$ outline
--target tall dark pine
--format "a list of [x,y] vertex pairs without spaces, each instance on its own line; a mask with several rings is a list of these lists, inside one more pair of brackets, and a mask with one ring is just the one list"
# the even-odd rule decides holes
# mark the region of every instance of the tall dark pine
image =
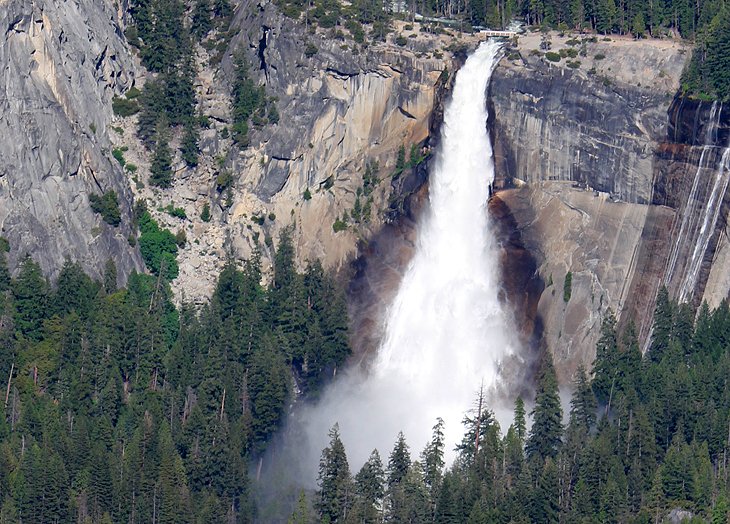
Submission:
[[15,309],[15,327],[23,336],[32,340],[40,340],[42,331],[42,321],[47,312],[48,285],[41,271],[40,266],[27,256],[21,265],[19,276],[12,283],[12,292]]
[[662,286],[659,291],[657,297],[655,310],[651,344],[650,344],[648,356],[654,362],[659,362],[669,346],[673,331],[673,321],[674,313],[672,304],[670,300],[668,291],[666,287]]
[[150,184],[161,188],[169,188],[172,184],[172,156],[167,139],[162,132],[158,138],[151,165],[151,171],[149,180]]
[[618,347],[616,331],[616,318],[612,312],[608,311],[603,321],[601,328],[601,335],[596,346],[596,357],[593,368],[594,370],[594,378],[592,382],[592,387],[598,401],[604,404],[609,404],[615,386],[618,369]]
[[204,38],[211,30],[213,28],[212,15],[210,0],[197,0],[194,6],[193,10],[191,26],[191,32],[199,39]]
[[581,364],[577,370],[574,382],[574,392],[571,401],[571,410],[570,414],[571,424],[577,425],[581,430],[587,434],[591,427],[594,425],[596,417],[596,401],[584,366]]
[[397,485],[405,478],[411,463],[410,453],[404,437],[403,433],[399,432],[395,446],[389,458],[387,473],[387,478],[388,488],[392,488]]
[[526,451],[529,459],[536,458],[542,460],[550,457],[554,458],[557,454],[561,443],[562,431],[562,411],[555,372],[550,354],[546,353],[543,360],[539,376],[537,392],[533,414],[533,424],[526,445]]
[[384,488],[385,478],[385,474],[380,456],[377,450],[373,450],[368,460],[362,467],[355,478],[355,488],[358,498],[360,522],[378,522],[378,506],[385,494]]
[[193,168],[198,166],[200,150],[198,145],[199,135],[197,127],[195,123],[192,119],[188,119],[186,122],[182,139],[181,148],[182,158],[188,167]]
[[353,499],[353,488],[351,476],[344,446],[340,438],[338,425],[337,424],[329,431],[330,441],[329,446],[324,449],[320,461],[318,483],[319,489],[315,506],[319,513],[321,520],[325,522],[344,522]]

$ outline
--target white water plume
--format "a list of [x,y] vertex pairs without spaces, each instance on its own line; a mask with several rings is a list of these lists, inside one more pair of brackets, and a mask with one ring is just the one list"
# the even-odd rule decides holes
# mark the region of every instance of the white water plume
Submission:
[[481,385],[488,391],[499,385],[501,364],[516,353],[518,344],[512,320],[499,299],[499,250],[487,212],[489,189],[494,179],[492,150],[487,128],[486,90],[493,70],[502,54],[497,42],[484,42],[467,60],[456,76],[452,97],[445,112],[440,145],[431,169],[429,206],[419,227],[416,251],[387,315],[384,339],[374,363],[366,374],[356,369],[342,375],[326,392],[318,405],[300,414],[312,449],[307,452],[314,472],[320,452],[327,444],[327,430],[337,421],[354,473],[376,446],[386,462],[399,430],[403,431],[415,460],[428,440],[438,416],[444,419],[448,458],[453,458],[453,449],[463,435],[462,418],[470,408]]

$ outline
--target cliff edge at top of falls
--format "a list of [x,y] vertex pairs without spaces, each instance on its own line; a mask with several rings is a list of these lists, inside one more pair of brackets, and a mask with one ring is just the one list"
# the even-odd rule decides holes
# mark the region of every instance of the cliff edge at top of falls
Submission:
[[552,353],[561,382],[568,383],[580,362],[591,368],[602,321],[610,308],[625,325],[632,318],[644,340],[648,335],[657,288],[663,280],[675,209],[652,205],[659,162],[656,152],[667,139],[669,107],[678,89],[681,73],[690,53],[685,43],[673,40],[641,40],[579,36],[559,36],[553,33],[550,37],[552,58],[560,57],[558,63],[550,61],[540,49],[541,35],[520,36],[518,48],[509,50],[494,75],[490,89],[498,185],[507,189],[498,194],[512,212],[526,248],[537,258],[538,272],[545,286],[536,309],[544,329],[543,342]]

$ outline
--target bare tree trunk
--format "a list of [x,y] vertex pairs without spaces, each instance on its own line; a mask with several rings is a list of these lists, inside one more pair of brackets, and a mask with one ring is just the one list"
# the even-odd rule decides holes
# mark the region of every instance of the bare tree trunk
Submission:
[[484,395],[483,388],[483,383],[480,387],[478,402],[478,407],[477,420],[475,442],[475,460],[476,462],[476,457],[478,453],[479,443],[480,436],[481,416],[483,405],[483,399]]
[[8,378],[6,392],[5,398],[4,407],[7,408],[9,397],[11,385],[11,382],[14,370],[14,361],[11,365],[11,367],[10,372]]
[[219,417],[221,421],[223,419],[225,404],[226,393],[226,389],[224,388],[222,396],[220,411],[220,415]]

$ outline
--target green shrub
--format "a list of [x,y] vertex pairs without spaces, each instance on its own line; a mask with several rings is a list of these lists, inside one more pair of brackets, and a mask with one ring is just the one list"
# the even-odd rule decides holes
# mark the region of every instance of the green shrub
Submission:
[[137,28],[133,25],[129,25],[125,30],[124,34],[129,44],[134,47],[139,48],[141,47],[141,42],[140,42]]
[[138,241],[142,257],[148,270],[158,276],[160,267],[164,265],[165,270],[163,276],[165,279],[171,280],[177,277],[179,270],[176,258],[178,247],[176,237],[167,229],[160,229],[157,223],[151,216],[148,211],[144,211],[140,217],[138,223],[141,234]]
[[102,195],[92,194],[89,195],[90,208],[96,213],[100,214],[105,222],[116,227],[121,223],[121,217],[117,195],[115,191],[111,190],[106,192]]
[[269,212],[268,219],[272,222],[276,220],[276,216],[275,213],[271,212],[270,214]]
[[599,53],[597,53],[594,57],[595,60],[602,60],[606,58],[605,54]]
[[347,229],[347,223],[339,218],[337,218],[333,224],[333,231],[336,233]]
[[222,191],[232,186],[233,182],[233,176],[231,172],[227,170],[222,170],[216,178],[216,184],[218,191]]
[[129,171],[128,172],[133,174],[134,173],[138,170],[138,166],[135,164],[127,162],[124,166],[125,170]]
[[395,38],[395,42],[397,45],[402,47],[406,45],[408,41],[407,38],[400,34]]
[[123,117],[128,117],[133,115],[139,112],[140,108],[139,103],[135,100],[131,100],[124,98],[114,97],[112,101],[112,108],[115,115]]
[[576,61],[570,60],[566,62],[566,64],[569,68],[576,69],[580,67],[581,63],[580,61],[574,60]]
[[309,188],[306,188],[303,194],[303,199],[306,201],[311,200],[312,197],[311,192]]
[[265,216],[261,215],[262,216],[257,215],[253,215],[252,217],[251,215],[251,221],[259,225],[259,226],[263,226],[265,221]]
[[207,223],[210,222],[211,218],[210,209],[210,204],[207,202],[203,205],[203,209],[200,216],[202,221]]
[[358,43],[364,43],[365,39],[365,32],[361,23],[356,20],[349,20],[346,24],[346,28],[350,33],[354,41]]
[[564,293],[563,297],[566,304],[570,300],[572,292],[572,272],[568,271],[566,274],[564,284]]
[[129,100],[132,100],[137,98],[142,94],[140,90],[137,87],[133,86],[125,93],[125,97]]
[[177,231],[177,232],[175,236],[176,243],[179,248],[184,248],[187,242],[187,237],[185,232],[182,228]]
[[117,160],[119,164],[123,167],[125,166],[126,162],[124,158],[124,153],[122,149],[120,148],[114,148],[112,151],[112,156]]
[[174,207],[173,204],[169,204],[164,210],[171,216],[182,219],[187,219],[186,213],[184,209],[180,207]]
[[549,51],[544,55],[547,60],[553,62],[560,62],[561,58],[560,54],[555,52]]
[[318,48],[313,44],[310,42],[308,42],[305,47],[304,53],[307,58],[310,58],[314,56],[318,52]]

